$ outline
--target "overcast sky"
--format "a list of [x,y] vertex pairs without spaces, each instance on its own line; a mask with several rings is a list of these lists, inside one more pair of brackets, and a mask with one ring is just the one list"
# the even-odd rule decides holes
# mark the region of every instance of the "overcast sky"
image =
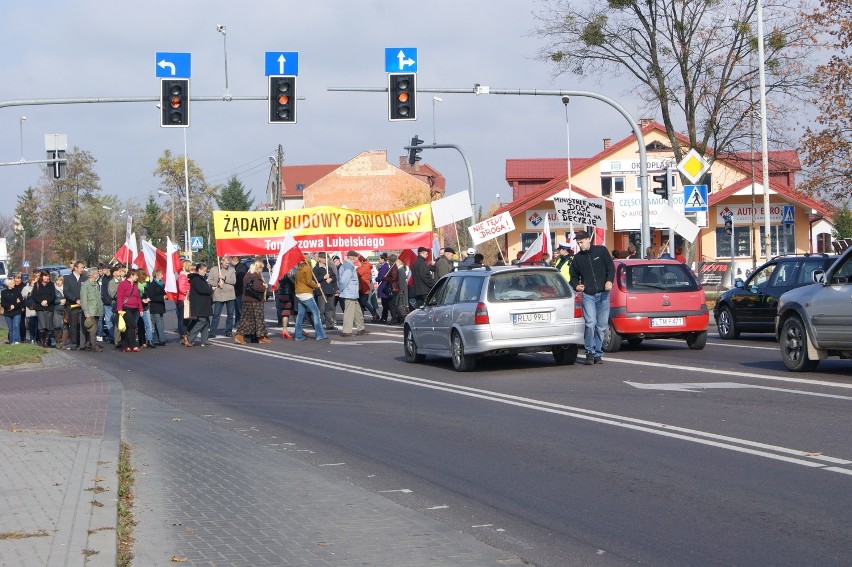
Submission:
[[[192,56],[191,94],[199,96],[222,96],[225,90],[224,41],[216,25],[226,25],[229,92],[233,95],[266,95],[265,51],[299,51],[298,124],[268,125],[266,101],[192,102],[187,154],[198,163],[211,183],[224,183],[235,173],[260,203],[264,201],[269,162],[279,143],[283,145],[286,165],[341,164],[363,151],[387,149],[390,163],[396,163],[414,133],[430,144],[433,140],[433,106],[437,142],[457,144],[465,150],[473,168],[477,205],[512,199],[505,177],[506,158],[565,157],[569,149],[564,107],[559,97],[444,94],[442,103],[432,103],[433,94],[420,93],[416,122],[388,122],[385,93],[327,92],[328,87],[385,87],[384,49],[389,46],[418,48],[418,85],[422,88],[469,88],[478,83],[496,88],[594,90],[618,98],[626,87],[614,82],[578,81],[572,77],[552,78],[550,67],[533,59],[541,41],[532,36],[534,3],[503,0],[442,0],[396,2],[375,0],[297,1],[146,0],[140,3],[109,0],[5,1],[0,26],[0,100],[94,97],[159,96],[159,80],[155,75],[155,52],[189,52]],[[23,115],[23,152],[26,159],[44,159],[44,134],[66,133],[70,144],[93,153],[104,192],[143,202],[158,187],[152,172],[164,149],[183,154],[182,129],[159,128],[159,112],[151,102],[0,108],[0,162],[17,161],[21,155],[20,120]],[[602,149],[602,138],[620,139],[631,132],[622,117],[602,102],[574,97],[569,106],[571,156],[590,156]],[[17,196],[41,177],[39,165],[0,166],[0,184],[4,197],[0,212],[11,214]],[[423,160],[445,174],[449,194],[468,188],[468,178],[462,159],[454,150],[425,150]],[[637,102],[621,98],[620,102],[638,119]]]

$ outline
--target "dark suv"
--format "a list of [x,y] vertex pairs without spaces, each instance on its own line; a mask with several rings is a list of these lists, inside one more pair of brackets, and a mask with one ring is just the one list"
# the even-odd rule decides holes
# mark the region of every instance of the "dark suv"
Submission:
[[722,294],[713,308],[719,336],[724,339],[735,339],[743,332],[773,333],[775,329],[775,319],[778,302],[782,294],[790,290],[813,283],[813,273],[817,270],[826,270],[838,257],[821,254],[806,254],[775,257],[758,268],[743,282],[738,281],[735,287]]

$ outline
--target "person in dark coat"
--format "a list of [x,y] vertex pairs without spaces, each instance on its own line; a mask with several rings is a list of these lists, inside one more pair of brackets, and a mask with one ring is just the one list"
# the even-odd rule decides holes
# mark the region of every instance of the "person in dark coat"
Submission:
[[418,255],[412,266],[413,292],[416,303],[415,307],[419,307],[423,305],[423,301],[433,285],[433,273],[430,269],[427,260],[429,249],[425,247],[419,247],[418,251]]
[[188,276],[190,287],[189,293],[190,303],[190,314],[195,320],[188,333],[187,340],[185,346],[192,347],[195,339],[200,333],[201,347],[210,346],[209,339],[210,323],[213,313],[213,303],[212,299],[213,289],[206,280],[208,266],[204,263],[198,263],[196,267],[196,272]]
[[50,332],[53,328],[53,318],[56,291],[54,285],[51,280],[50,274],[45,270],[40,270],[38,280],[34,285],[30,295],[32,296],[38,324],[39,342],[41,346],[46,348]]
[[163,279],[163,272],[159,269],[154,269],[152,280],[147,284],[146,293],[149,300],[149,312],[152,323],[152,341],[158,346],[166,346],[166,338],[163,319],[165,312],[165,291]]
[[8,344],[19,344],[21,341],[20,330],[21,326],[20,322],[24,312],[24,301],[21,293],[22,283],[22,274],[14,274],[14,277],[9,279],[9,286],[0,292],[0,302],[6,319],[8,332]]

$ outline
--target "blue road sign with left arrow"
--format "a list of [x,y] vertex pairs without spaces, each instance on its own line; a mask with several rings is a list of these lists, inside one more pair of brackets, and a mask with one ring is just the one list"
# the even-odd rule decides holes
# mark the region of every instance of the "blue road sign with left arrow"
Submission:
[[389,73],[417,73],[417,48],[408,48],[385,48],[385,71]]
[[156,66],[155,64],[156,77],[165,78],[191,78],[191,53],[182,53],[156,52]]
[[294,76],[298,76],[298,52],[265,52],[265,76],[279,76],[283,75]]

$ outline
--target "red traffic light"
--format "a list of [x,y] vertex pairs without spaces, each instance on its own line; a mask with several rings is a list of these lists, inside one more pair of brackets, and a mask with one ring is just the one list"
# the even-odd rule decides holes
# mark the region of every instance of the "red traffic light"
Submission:
[[161,84],[161,97],[160,101],[161,115],[161,127],[189,127],[189,79],[162,79]]

